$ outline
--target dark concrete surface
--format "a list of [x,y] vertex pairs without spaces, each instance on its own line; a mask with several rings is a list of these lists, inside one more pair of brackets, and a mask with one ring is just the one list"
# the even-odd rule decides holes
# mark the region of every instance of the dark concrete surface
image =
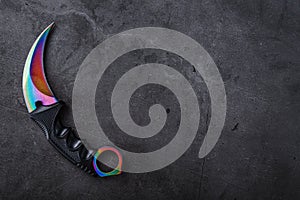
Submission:
[[[300,193],[300,0],[237,0],[231,1],[209,0],[168,1],[154,0],[150,1],[128,0],[121,1],[111,0],[88,0],[74,1],[68,0],[34,1],[0,0],[0,151],[0,199],[199,199],[300,199]],[[23,66],[28,52],[37,35],[53,20],[57,25],[50,38],[47,48],[45,64],[48,79],[56,95],[67,102],[68,106],[65,110],[65,124],[73,126],[71,107],[72,88],[78,68],[85,57],[96,45],[112,35],[133,28],[149,26],[163,27],[179,31],[198,41],[209,53],[217,64],[225,83],[228,105],[226,123],[220,139],[211,153],[205,159],[198,159],[197,154],[206,131],[210,105],[207,90],[200,77],[187,70],[184,75],[191,78],[191,83],[196,89],[202,111],[198,135],[193,144],[185,154],[175,162],[162,170],[143,174],[125,174],[104,179],[92,178],[69,163],[50,146],[39,129],[28,117],[21,90]],[[156,62],[172,60],[174,65],[179,62],[178,57],[161,52],[141,50],[121,59],[127,63]],[[133,96],[132,105],[137,105],[132,112],[135,120],[145,124],[145,113],[136,112],[153,101],[141,100]],[[131,150],[142,151],[147,148],[131,139],[129,143],[121,144]],[[150,90],[162,90],[158,87],[150,88],[144,87],[139,92],[145,97]],[[167,129],[172,134],[176,127],[172,126]],[[149,144],[149,148],[157,148],[158,144],[153,145]],[[98,95],[105,91],[99,87]],[[174,109],[178,108],[175,98]],[[162,139],[161,146],[167,142]],[[166,102],[167,95],[161,100]],[[188,62],[181,65],[189,66]],[[97,112],[102,112],[100,106]]]

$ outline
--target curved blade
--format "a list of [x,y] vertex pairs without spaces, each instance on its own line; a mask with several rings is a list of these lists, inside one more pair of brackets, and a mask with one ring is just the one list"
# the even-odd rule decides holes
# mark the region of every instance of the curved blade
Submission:
[[43,60],[44,48],[48,34],[52,27],[53,27],[54,23],[52,23],[42,32],[36,40],[31,48],[26,60],[23,73],[23,93],[28,111],[30,113],[36,109],[36,102],[40,101],[44,105],[50,105],[58,102],[58,101],[53,94],[48,84],[45,76],[44,69]]

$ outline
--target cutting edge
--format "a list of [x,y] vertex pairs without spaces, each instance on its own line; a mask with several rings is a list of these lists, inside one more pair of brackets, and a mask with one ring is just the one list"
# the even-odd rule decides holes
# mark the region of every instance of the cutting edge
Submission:
[[49,85],[45,76],[44,69],[43,57],[45,44],[49,33],[51,29],[54,25],[54,23],[51,23],[38,37],[35,41],[30,50],[26,60],[23,72],[23,93],[26,105],[29,113],[30,113],[36,109],[36,102],[40,101],[44,105],[51,105],[58,102],[58,101],[51,90]]

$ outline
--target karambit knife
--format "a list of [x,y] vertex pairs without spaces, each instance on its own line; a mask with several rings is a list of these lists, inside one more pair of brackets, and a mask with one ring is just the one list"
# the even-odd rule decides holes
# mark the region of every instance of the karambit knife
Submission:
[[[31,48],[26,60],[23,73],[23,94],[30,117],[36,122],[43,131],[48,141],[67,159],[85,171],[93,175],[97,174],[102,177],[107,176],[116,175],[121,173],[122,158],[118,150],[112,147],[103,147],[98,150],[95,155],[93,151],[87,149],[83,144],[75,132],[71,128],[63,126],[59,119],[60,111],[64,104],[64,102],[59,100],[55,97],[48,84],[44,72],[43,57],[45,44],[50,31],[54,25],[54,23],[52,23],[39,35]],[[110,172],[102,172],[97,165],[97,157],[105,151],[113,151],[118,157],[118,166]]]

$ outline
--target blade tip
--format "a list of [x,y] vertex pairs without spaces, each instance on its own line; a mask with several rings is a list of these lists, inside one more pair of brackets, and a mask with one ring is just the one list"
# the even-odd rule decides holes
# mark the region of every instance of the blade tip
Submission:
[[55,22],[54,21],[51,23],[50,24],[48,27],[48,29],[51,29],[55,27]]

